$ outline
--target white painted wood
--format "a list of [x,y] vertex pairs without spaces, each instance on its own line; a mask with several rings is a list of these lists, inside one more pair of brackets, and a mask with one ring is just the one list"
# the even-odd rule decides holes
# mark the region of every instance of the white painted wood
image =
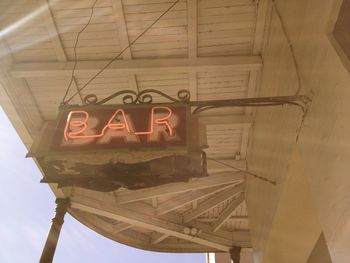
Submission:
[[158,201],[157,197],[153,197],[152,200],[152,206],[155,208],[159,207],[158,206]]
[[118,233],[128,229],[132,227],[132,225],[128,223],[127,223],[122,222],[118,223],[114,225],[113,226],[113,233]]
[[197,57],[197,0],[187,0],[188,24],[188,57],[193,58],[193,57]]
[[0,77],[1,79],[0,88],[2,96],[0,98],[1,106],[6,110],[12,113],[9,117],[17,131],[21,135],[22,139],[27,144],[31,143],[34,138],[39,135],[43,122],[40,111],[37,106],[36,102],[24,80],[20,79],[14,79],[9,76],[7,69],[12,66],[13,60],[10,56],[11,53],[7,45],[4,41],[0,41],[0,51],[4,51],[7,56],[3,57],[0,62]]
[[228,207],[226,207],[222,214],[220,214],[218,219],[214,222],[212,226],[213,228],[213,232],[216,232],[231,216],[235,211],[240,204],[244,201],[244,194],[242,193],[235,199],[230,203]]
[[[256,97],[257,93],[257,87],[258,79],[260,75],[258,71],[252,70],[251,72],[250,70],[249,77],[247,95],[248,99],[250,97]],[[247,115],[251,115],[252,113],[253,108],[251,107],[244,108]]]
[[205,115],[203,114],[199,115],[199,120],[203,123],[208,126],[218,126],[229,125],[232,129],[233,125],[237,125],[237,128],[240,128],[251,127],[253,122],[253,118],[252,116],[244,115],[219,115],[215,114]]
[[63,47],[60,38],[59,38],[55,22],[52,16],[51,10],[50,9],[49,2],[45,0],[39,0],[38,3],[41,6],[45,6],[45,17],[46,15],[45,23],[49,33],[51,42],[53,43],[57,57],[58,62],[59,61],[67,61],[67,58]]
[[[129,46],[129,39],[125,20],[124,11],[122,0],[114,0],[112,1],[113,5],[113,12],[114,12],[118,27],[118,32],[120,43],[123,49]],[[122,55],[123,59],[132,59],[132,55],[129,47]]]
[[[212,160],[209,156],[207,160],[207,164],[208,172],[210,173],[214,173],[227,171],[231,171],[246,170],[247,167],[247,163],[245,159],[236,160],[234,159],[219,159],[213,158]],[[236,168],[231,168],[234,167]]]
[[[214,222],[218,219],[216,218],[197,218],[196,220],[197,222],[210,223]],[[231,221],[243,221],[241,220],[247,221],[248,219],[248,217],[246,216],[232,216],[228,219]]]
[[240,152],[241,158],[246,159],[247,153],[248,143],[250,128],[248,127],[244,127],[243,130],[242,134],[241,147]]
[[271,8],[271,1],[267,0],[261,0],[257,1],[257,18],[255,31],[253,45],[253,54],[260,54],[262,51],[264,39],[264,34],[266,30],[266,20],[268,16],[267,15],[269,8]]
[[[113,63],[109,68],[105,70],[105,73],[116,73],[120,74],[127,73],[140,73],[151,72],[155,73],[159,72],[166,73],[181,73],[186,72],[189,70],[201,71],[203,72],[216,70],[217,71],[224,69],[232,69],[243,70],[261,68],[261,56],[228,56],[226,57],[214,57],[208,58],[186,59],[176,58],[178,59],[154,59],[150,60],[144,59],[136,61],[118,61],[117,63]],[[16,63],[10,71],[11,76],[20,78],[27,77],[53,77],[69,75],[73,66],[73,62],[62,63],[62,62],[47,63]],[[76,70],[77,76],[90,76],[103,67],[108,61],[79,61]]]
[[139,88],[138,87],[137,81],[136,79],[136,75],[134,74],[130,74],[132,73],[128,74],[128,81],[129,87],[130,89],[135,91],[137,92]]
[[230,199],[245,190],[242,184],[232,188],[229,188],[211,197],[204,202],[200,204],[196,210],[192,210],[185,213],[184,214],[184,222],[189,222],[204,213],[221,203]]
[[93,205],[90,201],[84,205],[84,202],[79,201],[79,202],[74,201],[70,204],[72,208],[91,213],[96,214],[120,221],[130,223],[137,226],[145,228],[165,234],[177,237],[186,240],[197,243],[217,249],[224,251],[228,251],[230,248],[230,246],[220,244],[207,239],[202,238],[184,234],[183,231],[183,226],[161,220],[162,219],[152,218],[148,217],[141,214],[123,209],[118,209],[118,207],[108,207],[100,202],[99,205]]
[[191,190],[201,189],[216,186],[232,183],[236,183],[242,181],[244,178],[244,174],[240,172],[230,172],[214,175],[210,175],[207,177],[193,179],[186,183],[174,183],[156,187],[131,191],[126,190],[116,194],[116,201],[121,204],[133,202],[141,200],[149,199],[156,196],[160,196],[173,194],[185,192]]
[[198,97],[198,93],[197,78],[197,72],[193,71],[190,71],[188,75],[189,75],[189,81],[188,86],[189,84],[189,90],[191,94],[191,100],[196,101]]
[[228,187],[232,187],[231,183],[230,185],[218,186],[211,188],[195,190],[196,191],[191,191],[177,195],[170,199],[159,205],[157,209],[157,215],[162,215],[169,212],[177,209],[182,206],[183,206],[192,202],[194,202],[201,198],[203,198],[224,190],[228,188]]
[[154,232],[151,237],[151,244],[154,245],[159,243],[166,239],[168,236],[169,238],[169,235],[160,233]]

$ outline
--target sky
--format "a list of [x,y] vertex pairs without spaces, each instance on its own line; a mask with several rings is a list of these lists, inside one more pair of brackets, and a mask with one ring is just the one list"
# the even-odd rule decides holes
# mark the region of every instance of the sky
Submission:
[[[55,198],[48,185],[40,183],[41,175],[33,160],[24,156],[28,152],[0,106],[0,176],[1,180],[0,187],[0,263],[25,263],[38,262],[49,230],[55,207]],[[205,263],[205,254],[178,254],[149,252],[129,247],[108,239],[85,227],[67,213],[54,258],[55,263],[83,262],[88,263],[139,263]]]

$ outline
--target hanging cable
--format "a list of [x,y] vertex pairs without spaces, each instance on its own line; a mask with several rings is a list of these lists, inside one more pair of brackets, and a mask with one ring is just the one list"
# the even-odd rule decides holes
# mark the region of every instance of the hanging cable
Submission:
[[283,33],[285,36],[288,43],[288,44],[292,58],[297,78],[298,85],[295,95],[297,95],[300,93],[302,85],[301,79],[300,72],[297,61],[292,43],[288,35],[286,27],[284,21],[280,12],[278,8],[275,0],[271,0],[274,10],[275,10],[279,20],[281,24],[281,26]]
[[[79,40],[80,34],[84,32],[87,27],[89,26],[93,16],[95,6],[98,0],[95,0],[91,8],[91,11],[89,19],[85,26],[79,31],[76,37],[76,39],[73,50],[74,50],[74,64],[72,72],[70,81],[67,88],[63,98],[62,101],[63,104],[68,94],[74,79],[74,75],[77,64],[77,47]],[[80,93],[80,92],[77,86],[78,93]]]
[[255,178],[266,182],[271,184],[275,186],[277,185],[277,182],[273,180],[271,180],[267,178],[257,175],[246,170],[241,169],[237,167],[235,167],[231,165],[216,159],[207,157],[208,160],[211,160],[218,163],[231,168],[236,170],[239,171],[243,172],[247,175],[249,175]]
[[63,100],[62,103],[63,105],[68,103],[80,92],[87,86],[103,72],[116,60],[128,49],[141,37],[150,29],[164,16],[181,0],[177,0],[165,11],[150,25],[127,46],[117,55],[113,58],[104,66],[92,77],[67,100]]

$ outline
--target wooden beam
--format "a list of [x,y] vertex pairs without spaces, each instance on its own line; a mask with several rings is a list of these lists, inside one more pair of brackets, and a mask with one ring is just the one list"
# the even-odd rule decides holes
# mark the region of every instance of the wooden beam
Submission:
[[[109,206],[103,203],[93,203],[87,200],[78,202],[73,200],[71,204],[71,208],[95,214],[116,220],[132,224],[133,225],[176,237],[196,243],[214,248],[223,251],[227,251],[232,247],[228,245],[223,245],[219,243],[214,242],[209,239],[205,239],[198,236],[194,236],[188,235],[183,232],[184,226],[168,222],[157,218],[153,218],[136,212],[124,209],[121,209],[117,206]],[[229,240],[226,241],[230,242]]]
[[157,197],[153,197],[152,200],[152,207],[157,208],[158,206],[158,201]]
[[189,89],[191,96],[191,100],[197,100],[198,94],[197,77],[197,72],[194,70],[192,70],[188,72],[189,84]]
[[56,25],[54,20],[52,14],[50,7],[49,2],[45,0],[39,0],[37,5],[44,7],[45,5],[45,10],[44,15],[46,16],[45,23],[46,27],[48,30],[50,36],[50,40],[53,44],[57,58],[58,61],[67,61],[67,57],[65,51],[58,33]]
[[[121,45],[121,49],[123,49],[129,46],[129,41],[125,18],[123,5],[121,0],[112,0],[112,4],[113,10],[117,24],[119,40]],[[131,60],[132,58],[131,50],[129,47],[123,54],[122,56],[124,60]]]
[[[216,218],[197,218],[196,221],[204,223],[211,223],[217,220]],[[248,220],[248,216],[232,216],[228,219],[231,220],[237,221],[242,220],[246,220],[244,221]]]
[[[158,220],[162,222],[161,226],[170,227],[174,226],[174,225],[179,227],[181,233],[184,233],[184,230],[187,225],[183,225],[183,220],[178,215],[171,212],[165,215],[158,217],[156,217],[155,213],[150,205],[142,202],[136,202],[132,204],[122,205],[117,205],[112,195],[106,195],[103,193],[98,193],[94,191],[83,189],[77,189],[73,195],[70,195],[72,201],[81,204],[114,213],[120,214],[128,218],[127,221],[119,220],[114,217],[109,217],[104,214],[97,213],[98,215],[116,220],[120,222],[125,222],[134,226],[137,227],[145,228],[152,231],[167,234],[175,237],[182,238],[176,235],[165,233],[153,228],[149,228],[136,224],[136,225],[128,219],[133,218],[142,219],[157,224]],[[232,232],[220,229],[213,235],[211,225],[198,222],[191,222],[191,226],[195,227],[199,230],[198,234],[199,238],[203,238],[205,239],[209,237],[210,241],[218,243],[227,246],[237,245],[245,247],[251,247],[249,233],[238,231]],[[131,230],[127,230],[122,233],[126,235]],[[198,243],[194,243],[203,245],[203,242]],[[69,191],[65,194],[69,195]],[[186,239],[184,239],[190,241],[192,240]]]
[[244,201],[244,195],[242,192],[236,199],[231,202],[219,216],[219,218],[213,224],[213,232],[217,231],[231,216],[235,211],[240,204]]
[[209,159],[208,157],[207,162],[207,169],[210,174],[214,174],[220,172],[237,171],[242,170],[246,170],[247,166],[247,163],[245,159],[236,160],[234,159],[218,159],[215,161],[216,159]]
[[261,0],[257,1],[257,17],[253,45],[252,50],[253,48],[253,54],[261,54],[262,52],[265,34],[266,28],[266,23],[269,9],[271,9],[271,1],[269,0]]
[[188,56],[191,58],[197,57],[197,7],[197,0],[188,0],[187,3],[187,11],[188,15],[187,19],[188,21],[188,30],[187,28],[188,36]]
[[191,210],[187,212],[185,212],[183,217],[185,223],[189,222],[194,219],[198,217],[209,210],[221,203],[226,201],[230,199],[236,195],[244,191],[243,183],[233,188],[229,188],[211,197],[200,204],[195,210]]
[[153,197],[160,196],[175,194],[193,190],[206,188],[216,186],[232,183],[237,183],[243,181],[244,177],[244,173],[240,172],[230,172],[214,175],[210,175],[206,177],[193,179],[186,183],[174,183],[156,187],[146,189],[134,190],[135,191],[126,190],[116,194],[116,199],[119,204],[126,203],[153,198]]
[[[260,70],[252,70],[249,72],[248,87],[247,97],[255,97],[257,94],[257,87],[258,79],[260,75]],[[245,114],[249,116],[252,115],[253,109],[253,107],[246,107],[245,110]]]
[[253,122],[253,117],[248,115],[226,115],[222,114],[218,115],[219,114],[213,115],[199,115],[199,120],[204,124],[209,126],[212,125],[216,125],[214,126],[221,125],[237,125],[237,128],[251,127]]
[[246,159],[248,145],[248,141],[249,137],[250,128],[243,128],[241,143],[241,145],[240,154],[241,158]]
[[159,243],[166,239],[168,236],[169,238],[169,235],[155,232],[153,232],[151,238],[151,244],[154,245]]
[[[45,0],[39,0],[39,5],[45,7],[44,15],[45,14],[46,15],[45,24],[50,36],[50,40],[53,44],[54,48],[57,58],[58,61],[63,62],[67,62],[68,60],[63,45],[59,36],[59,35],[55,21],[53,17],[49,2]],[[73,80],[72,85],[78,92],[81,102],[83,102],[83,96],[81,92],[79,90],[76,81],[75,77],[73,77]],[[73,98],[72,103],[78,103],[78,101],[74,99]],[[70,77],[69,80],[67,81],[70,81]]]
[[[227,57],[193,58],[150,59],[126,60],[119,60],[114,63],[104,71],[104,74],[110,73],[113,74],[122,74],[131,73],[135,74],[140,73],[154,73],[158,74],[165,73],[182,73],[195,70],[197,72],[228,70],[248,70],[260,68],[262,64],[261,57],[259,56],[225,56]],[[47,77],[70,76],[75,62],[26,62],[24,63],[16,63],[10,71],[11,76],[20,78],[33,77]],[[79,61],[76,68],[76,76],[90,76],[94,74],[110,61]]]
[[124,222],[119,222],[121,223],[118,223],[114,225],[113,226],[113,233],[118,233],[128,229],[132,227],[132,225]]
[[3,50],[4,54],[9,54],[6,56],[1,58],[0,63],[0,104],[8,115],[11,122],[24,143],[28,146],[32,144],[33,140],[39,135],[43,124],[43,120],[35,99],[26,82],[20,79],[13,79],[8,73],[7,69],[13,65],[13,60],[11,56],[11,51],[5,41],[0,40],[0,50]]
[[230,185],[218,186],[212,188],[200,189],[195,191],[191,191],[178,195],[175,196],[159,205],[157,209],[157,215],[162,215],[166,213],[174,210],[185,205],[198,200],[198,199],[203,198],[221,191],[229,187],[232,187],[231,183]]

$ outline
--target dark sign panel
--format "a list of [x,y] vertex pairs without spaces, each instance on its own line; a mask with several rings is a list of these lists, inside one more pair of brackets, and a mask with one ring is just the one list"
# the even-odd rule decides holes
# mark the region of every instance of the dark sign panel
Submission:
[[49,151],[57,152],[66,151],[78,151],[108,149],[124,149],[178,147],[187,147],[189,139],[190,116],[189,107],[186,105],[156,104],[146,105],[127,105],[103,106],[71,107],[62,111],[59,116],[56,128]]

